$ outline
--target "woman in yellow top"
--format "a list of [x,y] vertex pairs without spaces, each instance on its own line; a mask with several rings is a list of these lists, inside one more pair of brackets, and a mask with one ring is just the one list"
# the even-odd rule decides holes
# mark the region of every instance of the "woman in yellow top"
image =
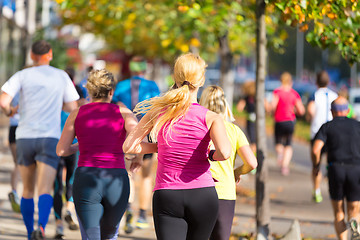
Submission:
[[[240,176],[249,172],[257,167],[257,161],[249,145],[247,138],[240,128],[229,121],[235,120],[224,96],[224,93],[221,87],[217,86],[210,86],[203,90],[200,101],[200,104],[210,110],[223,116],[227,134],[232,146],[232,152],[230,158],[224,161],[211,161],[211,173],[216,182],[216,189],[219,201],[219,208],[217,220],[211,235],[210,240],[228,240],[231,234],[231,228],[234,215],[236,196],[236,185],[240,180]],[[236,155],[239,155],[243,161],[243,165],[235,169],[234,166]]]

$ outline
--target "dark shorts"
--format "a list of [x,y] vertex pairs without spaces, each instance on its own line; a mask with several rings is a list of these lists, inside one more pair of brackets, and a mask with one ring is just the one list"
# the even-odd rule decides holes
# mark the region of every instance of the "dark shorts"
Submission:
[[16,150],[17,156],[17,161],[19,165],[29,166],[37,161],[42,162],[56,169],[57,169],[59,162],[60,158],[56,155],[56,147],[59,139],[53,138],[35,138],[33,139],[17,139],[17,146]]
[[248,120],[247,123],[247,131],[248,137],[250,144],[256,143],[256,123]]
[[285,146],[287,146],[291,145],[293,132],[294,132],[295,121],[284,121],[282,122],[276,122],[275,125],[275,144],[281,144]]
[[342,200],[346,198],[347,201],[360,201],[360,165],[356,165],[338,164],[328,164],[328,179],[330,198],[337,201]]
[[17,126],[10,126],[9,130],[9,134],[8,139],[10,144],[16,143],[15,133],[17,128]]

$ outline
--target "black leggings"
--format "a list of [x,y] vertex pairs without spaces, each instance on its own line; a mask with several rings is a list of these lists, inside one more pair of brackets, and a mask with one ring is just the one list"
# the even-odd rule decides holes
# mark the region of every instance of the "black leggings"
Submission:
[[54,189],[53,206],[56,220],[57,219],[61,219],[62,215],[61,212],[62,214],[63,201],[62,196],[64,188],[63,181],[63,172],[64,166],[66,169],[66,189],[65,193],[66,201],[72,201],[72,196],[73,174],[76,167],[77,161],[77,154],[75,154],[65,157],[61,157],[60,160],[57,170],[57,173],[54,185]]
[[235,206],[235,200],[227,200],[219,199],[219,208],[217,220],[213,230],[211,234],[210,240],[229,240],[231,233],[232,224],[234,216]]
[[153,197],[153,215],[156,234],[158,240],[208,240],[215,224],[218,212],[218,199],[216,191],[214,187],[208,187],[204,188],[179,190],[172,190],[164,189],[155,191]]
[[82,235],[82,239],[96,240],[105,239],[116,239],[117,237],[119,223],[127,207],[130,190],[129,180],[127,172],[125,169],[113,169],[86,167],[78,167],[75,173],[74,186],[73,194],[76,211],[84,231]]

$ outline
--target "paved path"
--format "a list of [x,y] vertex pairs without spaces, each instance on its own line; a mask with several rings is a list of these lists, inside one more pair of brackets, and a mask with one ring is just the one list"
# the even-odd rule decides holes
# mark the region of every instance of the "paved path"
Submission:
[[[294,158],[291,164],[291,171],[289,176],[285,177],[281,175],[274,158],[273,145],[272,139],[268,139],[269,151],[269,155],[266,160],[269,164],[269,179],[268,183],[271,200],[270,204],[272,217],[270,227],[272,234],[279,237],[285,234],[294,219],[299,219],[302,234],[305,239],[336,239],[335,232],[332,225],[333,217],[329,199],[326,179],[322,184],[322,189],[324,200],[321,204],[316,204],[311,201],[310,165],[309,156],[309,147],[302,143],[294,142]],[[12,212],[7,196],[10,189],[9,181],[10,177],[10,171],[13,166],[11,157],[7,147],[7,121],[0,117],[0,229],[0,240],[17,240],[26,238],[26,231],[22,221],[21,215]],[[242,234],[252,234],[256,231],[255,214],[255,200],[254,196],[255,176],[250,174],[243,178],[238,188],[238,194],[235,217],[232,231],[235,239]],[[121,230],[119,238],[133,240],[156,239],[153,226],[146,230],[135,230],[131,235],[125,235]],[[46,231],[47,238],[51,239],[55,232],[54,216],[52,212]],[[65,228],[65,233],[66,239],[81,239],[79,231],[71,231]]]

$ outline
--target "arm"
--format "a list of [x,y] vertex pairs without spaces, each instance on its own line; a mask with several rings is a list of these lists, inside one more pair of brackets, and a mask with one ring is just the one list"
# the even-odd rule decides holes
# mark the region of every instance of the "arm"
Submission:
[[76,109],[77,109],[78,105],[77,101],[71,101],[69,102],[63,103],[63,110],[66,112],[71,112]]
[[238,102],[236,107],[237,111],[241,113],[244,109],[246,105],[246,101],[244,99],[240,99],[239,102]]
[[13,116],[16,112],[18,107],[13,107],[11,106],[11,102],[13,98],[13,97],[6,93],[7,92],[2,92],[0,96],[0,106],[5,115],[9,117]]
[[320,169],[320,159],[322,147],[324,146],[324,142],[322,140],[316,139],[312,148],[311,154],[313,165],[313,172],[316,176],[317,175]]
[[298,99],[295,104],[295,109],[298,115],[302,116],[302,114],[303,116],[305,112],[305,108],[301,100],[302,99]]
[[238,155],[240,156],[243,161],[244,164],[241,166],[235,169],[234,171],[236,183],[239,183],[240,179],[240,175],[243,175],[248,173],[252,170],[256,168],[258,164],[256,158],[249,145],[244,145],[237,150]]
[[157,144],[155,143],[144,142],[143,140],[150,132],[153,126],[152,119],[151,121],[151,117],[149,114],[145,114],[145,116],[141,119],[139,123],[130,133],[127,137],[123,145],[123,149],[124,153],[138,154],[139,153],[144,154],[157,152]]
[[[125,120],[125,125],[126,135],[128,136],[130,132],[134,130],[138,123],[136,118],[132,111],[126,107],[123,103],[119,102],[118,104],[120,108],[120,111],[124,120]],[[142,165],[143,159],[143,155],[141,154],[125,154],[125,159],[129,161],[131,161],[130,170],[132,172],[136,172]]]
[[58,156],[68,156],[77,152],[78,150],[78,143],[76,144],[72,144],[73,141],[75,137],[75,130],[74,125],[76,117],[78,113],[78,109],[77,109],[73,111],[72,111],[67,119],[64,127],[59,141],[56,148],[56,152]]
[[273,94],[272,100],[270,104],[269,105],[268,110],[269,108],[269,113],[274,113],[277,107],[279,101],[279,97],[275,94]]
[[314,101],[310,101],[307,106],[307,110],[306,119],[308,122],[311,122],[315,114],[315,103]]
[[211,111],[208,111],[206,115],[206,120],[210,133],[210,137],[212,141],[215,148],[215,151],[212,156],[213,160],[219,161],[226,160],[230,157],[231,153],[231,145],[226,132],[226,128],[225,127],[223,118],[219,115]]

